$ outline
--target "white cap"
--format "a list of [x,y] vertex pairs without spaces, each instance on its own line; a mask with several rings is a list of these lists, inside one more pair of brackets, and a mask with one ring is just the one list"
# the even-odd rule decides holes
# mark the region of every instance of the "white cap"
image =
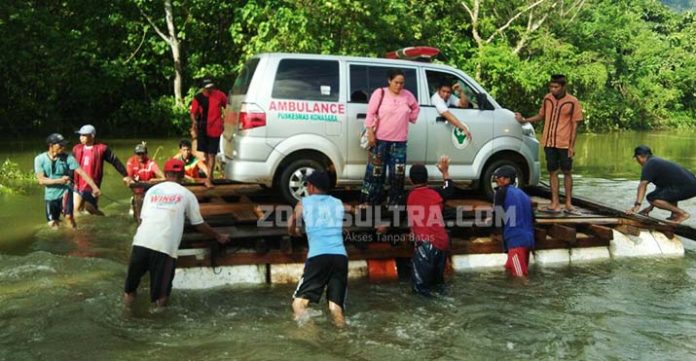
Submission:
[[79,131],[75,132],[78,134],[83,135],[90,135],[94,136],[96,135],[96,131],[95,127],[89,124],[82,126]]

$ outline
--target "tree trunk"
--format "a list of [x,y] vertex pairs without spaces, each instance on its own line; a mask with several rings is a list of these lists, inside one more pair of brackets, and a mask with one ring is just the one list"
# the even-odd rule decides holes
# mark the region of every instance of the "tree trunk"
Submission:
[[171,0],[165,0],[164,3],[166,20],[168,31],[168,43],[171,49],[174,65],[175,74],[174,83],[174,92],[176,103],[179,105],[183,105],[182,87],[182,74],[183,72],[181,63],[180,46],[176,33],[174,24],[173,9]]

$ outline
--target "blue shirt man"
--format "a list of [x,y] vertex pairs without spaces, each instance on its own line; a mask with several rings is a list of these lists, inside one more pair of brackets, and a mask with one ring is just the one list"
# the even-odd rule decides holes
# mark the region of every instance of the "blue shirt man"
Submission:
[[39,184],[45,187],[45,203],[46,217],[49,225],[53,228],[57,228],[60,222],[60,214],[63,213],[65,217],[71,224],[73,228],[77,228],[73,216],[73,201],[71,188],[73,172],[79,175],[92,187],[94,196],[98,197],[101,193],[100,189],[89,176],[81,169],[73,156],[64,152],[67,141],[63,136],[57,133],[53,133],[47,137],[46,141],[48,146],[47,152],[42,153],[35,157],[34,162],[34,170]]
[[307,308],[310,302],[318,303],[325,288],[331,314],[335,324],[341,328],[346,324],[343,312],[347,286],[348,268],[348,257],[344,246],[342,228],[345,209],[342,202],[326,193],[330,188],[330,180],[328,174],[322,171],[317,171],[307,176],[307,190],[310,195],[302,199],[296,206],[294,212],[289,221],[288,228],[290,235],[299,235],[299,222],[302,218],[308,239],[309,249],[302,277],[293,295],[293,308],[296,321],[305,320],[307,313]]
[[495,194],[494,207],[497,216],[495,220],[498,224],[502,223],[503,233],[503,243],[504,251],[508,253],[508,257],[505,267],[516,277],[523,277],[527,275],[530,250],[534,248],[535,242],[534,235],[533,214],[530,198],[521,190],[512,186],[516,178],[516,169],[511,166],[503,166],[495,171],[494,176],[498,187]]

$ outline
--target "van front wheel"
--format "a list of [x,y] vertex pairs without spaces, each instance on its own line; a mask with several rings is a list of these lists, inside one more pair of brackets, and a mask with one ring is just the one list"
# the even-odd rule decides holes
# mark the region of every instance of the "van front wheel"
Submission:
[[293,161],[286,167],[285,167],[280,176],[278,185],[283,198],[292,205],[296,204],[302,197],[307,196],[306,178],[315,171],[326,171],[325,167],[319,162],[313,159],[299,159],[294,161]]
[[496,185],[493,179],[493,175],[497,169],[499,169],[504,166],[511,166],[515,168],[517,175],[516,181],[518,187],[522,187],[526,185],[526,181],[524,173],[519,165],[515,161],[507,159],[500,159],[489,164],[484,171],[480,183],[480,187],[481,189],[488,199],[493,200]]

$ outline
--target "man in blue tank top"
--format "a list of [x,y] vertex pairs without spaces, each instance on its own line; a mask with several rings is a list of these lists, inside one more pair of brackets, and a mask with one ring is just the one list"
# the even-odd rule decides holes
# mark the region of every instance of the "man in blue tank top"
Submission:
[[303,198],[296,206],[288,224],[288,230],[291,235],[299,235],[302,222],[307,236],[309,248],[303,274],[293,295],[294,300],[292,304],[295,320],[300,321],[306,319],[309,302],[318,303],[325,288],[330,312],[335,324],[340,327],[346,326],[343,312],[347,286],[348,268],[348,258],[343,242],[343,230],[344,206],[342,201],[327,194],[330,187],[330,180],[327,173],[317,171],[307,176],[307,188],[310,195]]

